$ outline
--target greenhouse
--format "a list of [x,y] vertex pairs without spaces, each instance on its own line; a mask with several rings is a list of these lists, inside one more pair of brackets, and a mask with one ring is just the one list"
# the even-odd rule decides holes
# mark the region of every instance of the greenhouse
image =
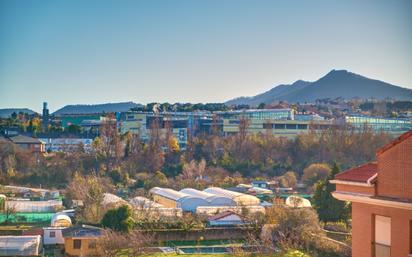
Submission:
[[252,205],[258,205],[260,204],[260,200],[256,197],[254,196],[241,193],[228,190],[217,187],[211,187],[204,190],[204,192],[205,192],[216,195],[226,197],[232,199],[235,203],[237,205],[241,206],[241,205],[245,206]]
[[68,227],[72,225],[72,223],[71,218],[67,215],[63,213],[55,213],[57,214],[53,215],[51,222],[51,226],[54,227]]
[[32,201],[24,199],[18,200],[6,200],[5,203],[5,208],[13,208],[16,212],[35,213],[41,213],[54,212],[58,210],[63,209],[62,203],[63,202],[59,200],[37,201]]
[[182,208],[183,211],[195,212],[198,206],[208,206],[210,205],[208,201],[200,197],[194,196],[171,189],[167,188],[162,188],[156,187],[150,190],[153,195],[154,200],[158,203],[170,208]]
[[212,194],[207,192],[194,189],[190,188],[186,188],[181,190],[180,191],[180,192],[193,196],[198,197],[204,199],[209,202],[210,207],[211,206],[235,206],[236,204],[237,203],[232,200],[232,198],[224,196]]
[[41,238],[40,234],[35,236],[0,236],[0,256],[36,256],[40,255],[42,249],[41,244]]

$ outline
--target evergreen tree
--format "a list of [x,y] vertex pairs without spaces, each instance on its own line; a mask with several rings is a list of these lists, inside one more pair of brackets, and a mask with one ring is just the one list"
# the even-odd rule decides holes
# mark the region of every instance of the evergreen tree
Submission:
[[123,205],[116,209],[112,209],[108,211],[107,212],[104,216],[101,223],[103,226],[120,232],[126,232],[126,233],[130,232],[133,226],[132,211],[130,207],[126,205]]
[[350,211],[349,206],[345,202],[338,200],[333,197],[331,193],[337,189],[335,185],[328,182],[334,178],[334,177],[340,170],[336,163],[334,162],[332,170],[327,178],[317,183],[315,192],[313,198],[314,203],[314,207],[318,214],[320,220],[326,222],[330,221],[332,222],[344,220],[345,221],[348,219]]

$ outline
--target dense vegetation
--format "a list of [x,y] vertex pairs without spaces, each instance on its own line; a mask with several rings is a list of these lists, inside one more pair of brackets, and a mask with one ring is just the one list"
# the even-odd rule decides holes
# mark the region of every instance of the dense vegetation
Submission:
[[[375,151],[391,139],[387,134],[375,134],[367,128],[361,131],[348,128],[333,128],[319,133],[312,131],[307,134],[302,134],[293,139],[280,138],[269,134],[247,135],[243,128],[238,135],[223,137],[215,135],[206,135],[195,137],[189,137],[187,147],[183,152],[172,133],[160,133],[160,130],[152,129],[150,140],[144,143],[137,135],[128,134],[119,135],[116,129],[108,125],[102,128],[101,136],[93,141],[94,151],[87,153],[80,144],[78,150],[72,153],[56,153],[45,155],[34,155],[23,150],[6,141],[0,142],[0,180],[2,184],[10,183],[59,188],[65,188],[72,180],[76,172],[83,175],[96,174],[102,177],[110,178],[114,184],[136,188],[149,188],[153,186],[170,186],[176,188],[191,186],[201,188],[210,184],[230,186],[240,182],[245,178],[285,176],[285,183],[302,178],[309,185],[313,185],[315,181],[326,176],[323,166],[310,167],[311,164],[318,163],[331,164],[335,162],[343,169],[375,159]],[[295,178],[290,177],[294,174]]]

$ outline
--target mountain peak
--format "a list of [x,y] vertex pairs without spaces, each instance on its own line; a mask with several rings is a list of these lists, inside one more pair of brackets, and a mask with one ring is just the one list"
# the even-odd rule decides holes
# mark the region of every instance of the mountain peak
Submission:
[[276,86],[270,90],[252,97],[228,101],[227,104],[242,104],[257,105],[263,102],[267,104],[274,103],[280,101],[287,101],[292,103],[301,102],[314,102],[318,99],[330,98],[333,99],[340,97],[346,99],[351,99],[357,97],[365,99],[371,98],[382,99],[389,98],[399,100],[412,100],[412,89],[404,88],[377,80],[368,78],[358,74],[342,69],[341,70],[333,69],[324,76],[316,81],[312,82],[297,80],[293,84]]
[[347,70],[343,69],[339,70],[335,69],[332,69],[330,72],[325,75],[325,77],[333,75],[338,75],[349,74],[352,73]]

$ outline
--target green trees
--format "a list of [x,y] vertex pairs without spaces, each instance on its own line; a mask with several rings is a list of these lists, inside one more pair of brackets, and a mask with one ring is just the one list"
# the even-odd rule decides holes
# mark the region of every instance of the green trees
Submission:
[[112,209],[108,211],[107,211],[102,220],[101,223],[104,227],[109,228],[115,231],[124,232],[128,233],[129,232],[130,232],[133,227],[133,223],[134,223],[132,216],[132,212],[131,208],[127,205],[122,205],[116,209]]
[[319,182],[316,186],[315,192],[313,198],[314,202],[314,206],[319,216],[320,220],[326,222],[330,221],[333,222],[342,220],[346,221],[349,215],[349,209],[346,203],[338,200],[333,197],[331,193],[336,189],[335,185],[330,183],[329,180],[333,179],[336,174],[339,173],[339,168],[335,162],[330,174],[326,179]]

